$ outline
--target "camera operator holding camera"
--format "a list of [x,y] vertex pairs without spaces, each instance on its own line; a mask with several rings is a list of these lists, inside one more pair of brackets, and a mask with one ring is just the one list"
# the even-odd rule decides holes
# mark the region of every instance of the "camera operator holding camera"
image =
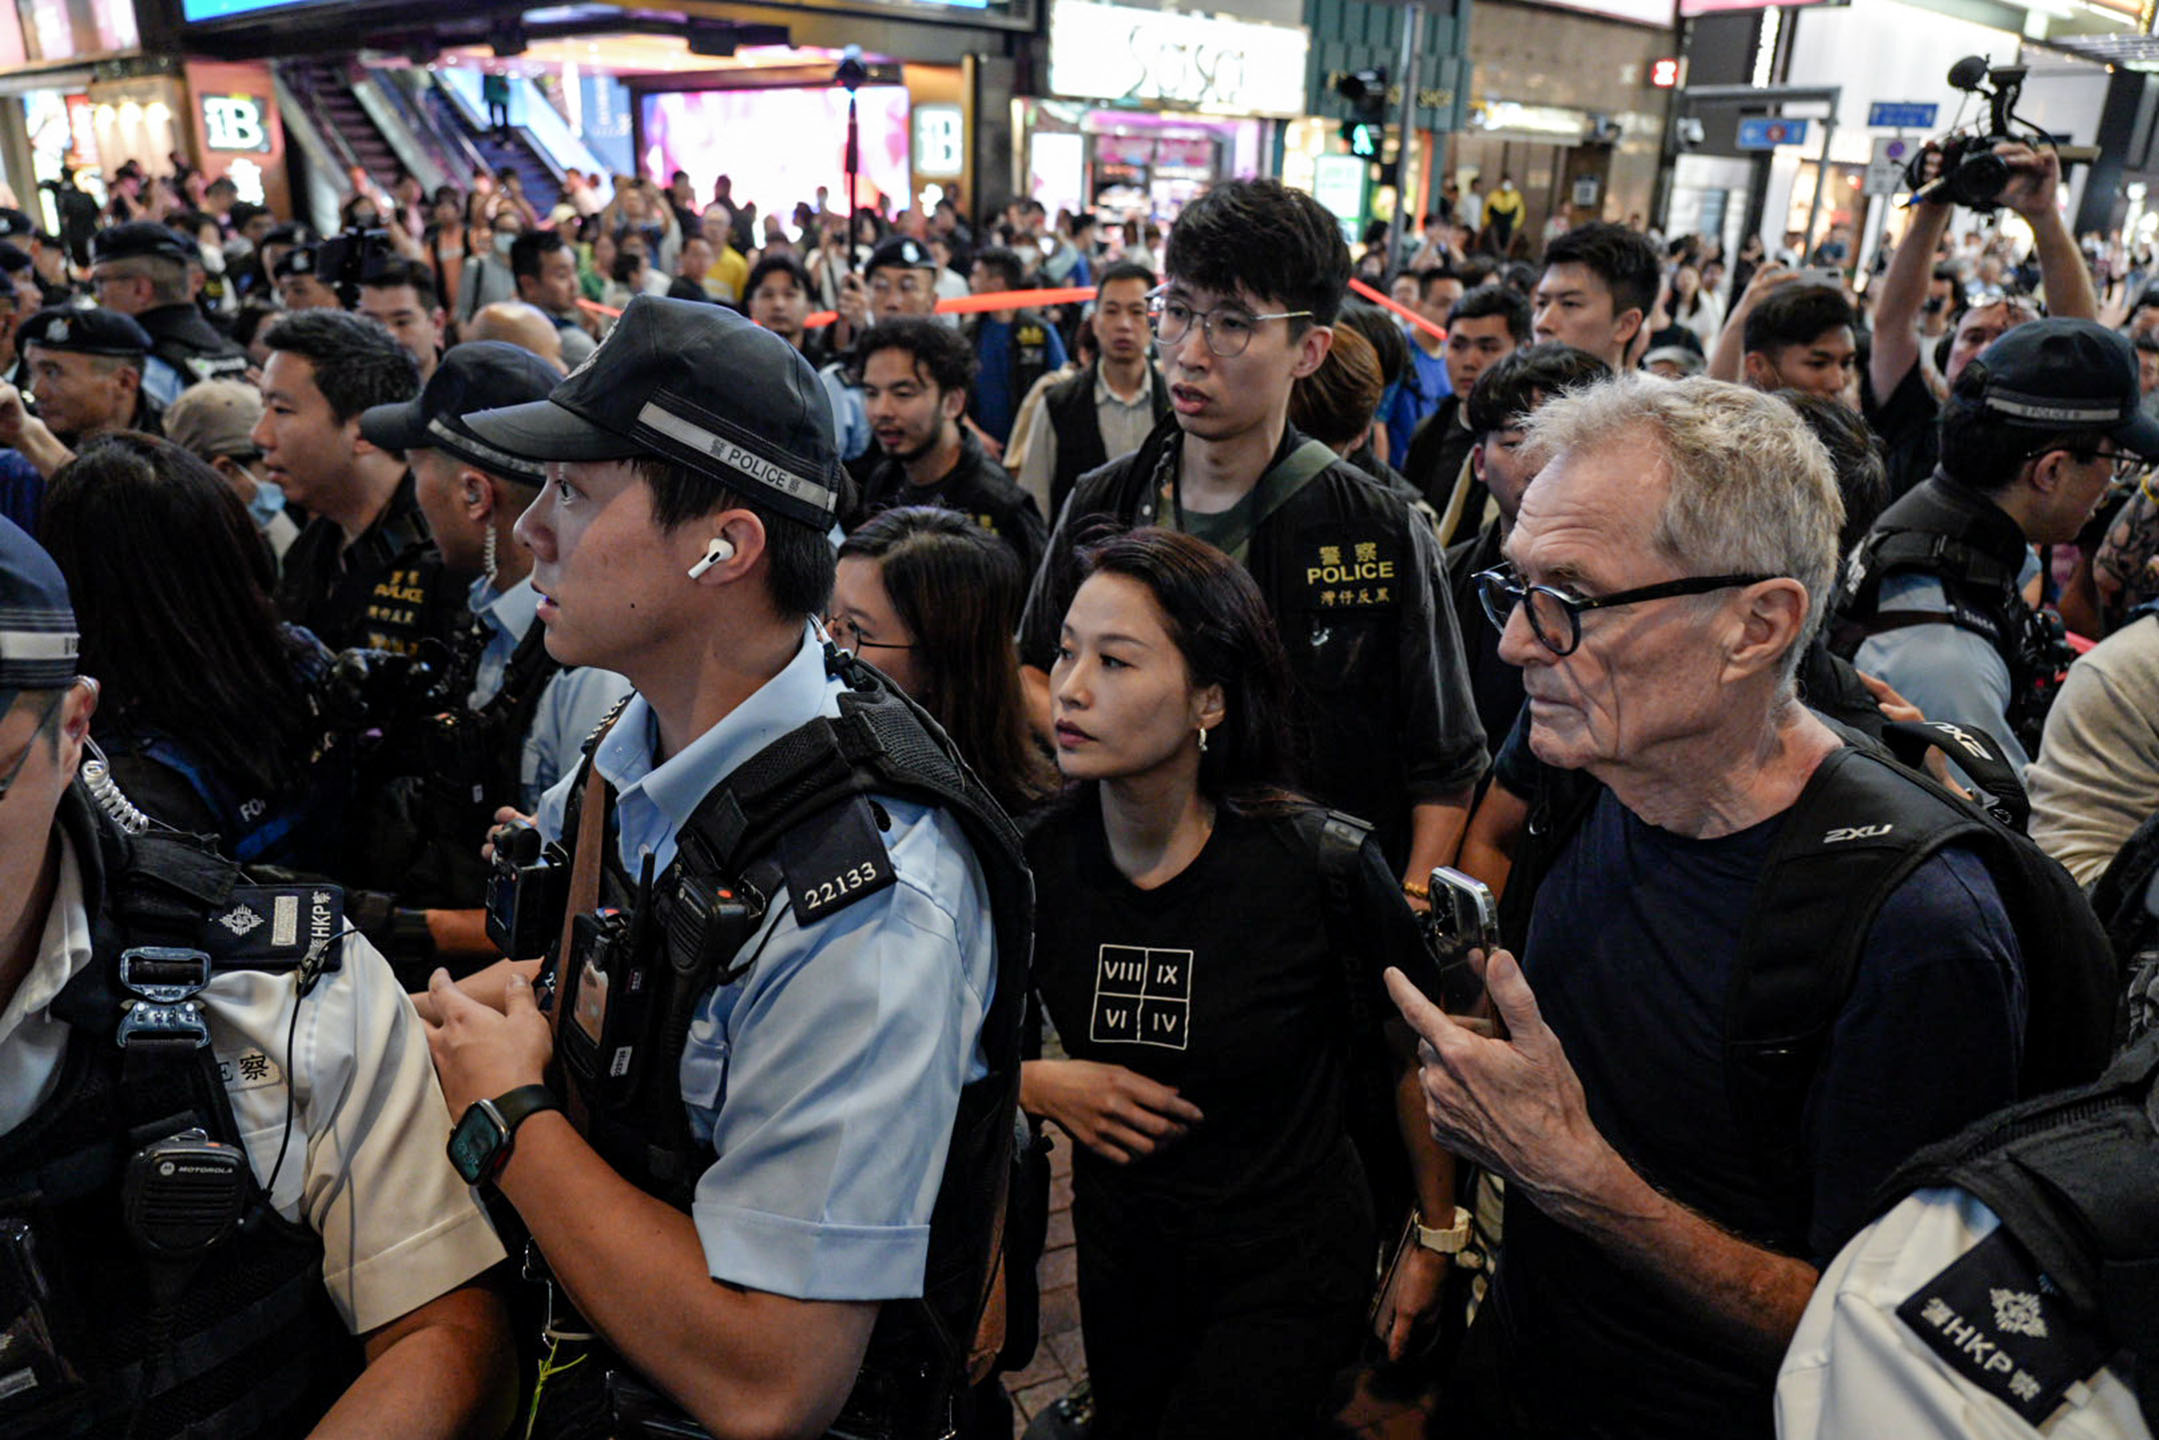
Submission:
[[[2007,207],[2032,228],[2048,313],[2057,317],[2096,318],[2097,298],[2071,229],[2059,210],[2060,161],[2054,150],[2001,138],[1990,149],[2003,166],[2000,184],[1990,192],[1984,188],[1989,175],[1968,169],[1973,157],[1971,137],[1951,137],[1951,157],[1961,163],[1944,172],[1941,142],[1929,142],[1912,177],[1927,182],[1914,191],[1911,220],[1877,289],[1871,352],[1861,386],[1863,412],[1885,444],[1893,495],[1902,496],[1934,472],[1938,459],[1937,402],[1928,388],[1920,362],[1919,320],[1932,282],[1935,255],[1958,204]],[[2039,310],[2026,296],[1985,295],[1953,319],[1955,335],[1943,377],[1950,387],[1977,354],[2013,327],[2039,318]]]

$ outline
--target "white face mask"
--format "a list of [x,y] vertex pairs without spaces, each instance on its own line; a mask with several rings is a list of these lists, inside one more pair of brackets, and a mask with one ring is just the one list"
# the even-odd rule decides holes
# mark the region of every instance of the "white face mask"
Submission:
[[514,234],[498,234],[494,238],[494,247],[500,255],[508,257],[517,238]]
[[225,256],[220,247],[204,244],[199,246],[203,266],[207,273],[214,276],[225,274],[226,265]]

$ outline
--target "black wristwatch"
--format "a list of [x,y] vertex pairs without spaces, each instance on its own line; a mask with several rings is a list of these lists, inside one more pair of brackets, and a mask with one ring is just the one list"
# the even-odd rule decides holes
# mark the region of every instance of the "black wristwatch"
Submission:
[[469,1186],[491,1184],[505,1167],[512,1153],[515,1133],[520,1124],[534,1114],[549,1110],[562,1110],[561,1102],[543,1084],[521,1086],[493,1099],[481,1099],[470,1106],[454,1128],[447,1146],[448,1159]]

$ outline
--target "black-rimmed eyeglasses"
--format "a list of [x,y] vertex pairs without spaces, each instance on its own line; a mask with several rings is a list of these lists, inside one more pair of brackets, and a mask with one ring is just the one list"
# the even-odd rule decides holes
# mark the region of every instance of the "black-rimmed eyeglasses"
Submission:
[[1473,576],[1481,606],[1492,624],[1503,632],[1515,610],[1526,603],[1530,627],[1537,640],[1556,656],[1572,655],[1581,642],[1581,617],[1584,612],[1636,604],[1664,598],[1705,594],[1779,578],[1771,575],[1739,574],[1683,578],[1586,599],[1547,585],[1524,585],[1510,568],[1500,566]]

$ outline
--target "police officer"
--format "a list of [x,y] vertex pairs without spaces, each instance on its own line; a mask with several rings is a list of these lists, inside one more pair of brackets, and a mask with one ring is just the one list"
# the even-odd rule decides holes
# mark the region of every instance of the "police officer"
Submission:
[[[463,706],[423,721],[435,743],[387,748],[386,773],[416,782],[420,799],[411,813],[425,828],[402,837],[395,875],[374,876],[406,903],[470,911],[468,942],[485,942],[477,921],[483,883],[474,842],[498,807],[532,811],[541,793],[578,766],[582,741],[628,692],[628,681],[608,670],[588,666],[565,669],[548,654],[531,579],[532,557],[511,531],[546,479],[542,463],[509,453],[481,440],[464,421],[465,414],[544,399],[561,378],[555,369],[527,350],[499,342],[472,342],[448,351],[417,399],[370,408],[361,417],[361,436],[386,451],[401,452],[414,478],[414,495],[450,577],[471,576],[465,621],[453,647],[458,670],[447,686]],[[451,939],[448,916],[436,920],[437,944]]]
[[[860,277],[850,274],[842,278],[838,310],[852,337],[858,337],[871,325],[903,316],[933,316],[936,312],[938,266],[926,246],[908,236],[890,235],[873,250]],[[843,460],[861,474],[873,462],[872,435],[859,378],[851,357],[842,357],[825,366],[820,374],[834,418],[836,440]]]
[[302,245],[283,252],[271,266],[279,305],[288,313],[311,309],[342,309],[342,302],[334,286],[321,276],[319,263],[322,247]]
[[2127,339],[2085,319],[2051,318],[2018,326],[1970,362],[1958,376],[1942,415],[1939,469],[1882,514],[1853,557],[1840,601],[1834,647],[1865,673],[1880,677],[1931,718],[1973,724],[1996,734],[2020,774],[2038,745],[2045,712],[2068,656],[2057,622],[2031,608],[2021,596],[2032,546],[2072,541],[2120,468],[2159,454],[2159,422],[2141,415],[2137,359]]
[[193,301],[192,269],[201,262],[194,246],[173,230],[153,222],[132,222],[100,231],[92,241],[91,288],[102,307],[134,317],[151,338],[149,360],[143,376],[143,390],[160,409],[169,406],[183,388],[206,379],[243,379],[252,364],[244,349],[216,331]]
[[160,416],[142,387],[151,339],[133,319],[111,311],[56,308],[40,311],[16,331],[38,412],[31,416],[15,387],[0,385],[0,443],[17,449],[48,478],[82,443],[98,435],[127,428],[160,434]]
[[832,527],[842,474],[820,385],[787,341],[709,304],[637,297],[592,360],[541,403],[467,417],[487,445],[550,462],[550,481],[521,521],[551,652],[565,664],[614,664],[639,691],[591,748],[589,763],[544,798],[537,827],[569,866],[569,925],[555,929],[541,993],[507,963],[457,988],[438,973],[426,998],[437,1065],[458,1123],[452,1156],[472,1181],[500,1188],[600,1343],[594,1359],[552,1358],[540,1418],[543,1433],[624,1437],[693,1434],[659,1390],[715,1433],[820,1434],[847,1405],[848,1434],[943,1435],[984,1289],[991,1217],[1009,1163],[1031,894],[1012,831],[930,726],[888,683],[829,644],[816,621],[833,584]]
[[77,629],[60,571],[22,531],[0,520],[0,1074],[1,1305],[12,1318],[0,1434],[101,1437],[441,1436],[500,1431],[513,1379],[500,1303],[473,1281],[504,1254],[483,1212],[440,1156],[449,1125],[415,1018],[380,958],[344,925],[335,887],[259,887],[194,839],[149,826],[103,776],[88,738],[99,689],[76,673]]

